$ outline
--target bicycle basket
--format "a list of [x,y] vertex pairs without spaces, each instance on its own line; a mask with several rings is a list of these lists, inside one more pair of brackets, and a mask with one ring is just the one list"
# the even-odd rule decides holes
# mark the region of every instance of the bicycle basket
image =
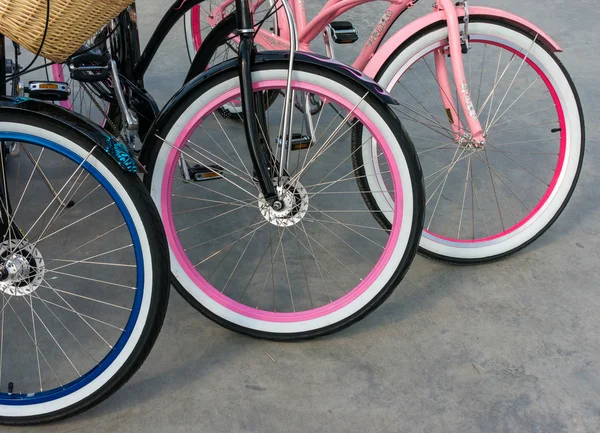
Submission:
[[[41,56],[58,63],[62,63],[99,30],[128,6],[133,0],[50,0],[50,18],[47,34],[41,52]],[[6,36],[34,53],[38,51],[42,40],[46,23],[47,9],[47,0],[1,0],[0,5],[0,33]]]

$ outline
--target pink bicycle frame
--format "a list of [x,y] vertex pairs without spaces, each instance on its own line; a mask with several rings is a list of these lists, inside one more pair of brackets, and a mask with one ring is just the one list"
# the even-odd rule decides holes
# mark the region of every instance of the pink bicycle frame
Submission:
[[[476,146],[483,145],[485,141],[482,127],[472,102],[464,71],[458,14],[452,0],[438,0],[434,12],[441,11],[445,13],[449,31],[449,52],[452,62],[452,68],[455,79],[454,86],[458,89],[459,101],[466,116],[472,139]],[[329,23],[350,9],[373,0],[329,0],[316,17],[307,23],[304,0],[294,0],[291,4],[298,29],[299,46],[302,51],[310,51],[310,44],[326,27]],[[385,35],[398,17],[407,9],[414,5],[414,0],[390,0],[390,5],[374,29],[352,66],[361,71],[370,61]],[[437,78],[441,96],[456,140],[463,138],[466,130],[461,123],[456,104],[452,96],[454,93],[449,82],[444,50],[439,50],[434,54]],[[256,36],[256,43],[264,48],[273,50],[289,48],[289,31],[286,25],[285,11],[278,9],[277,14],[278,34],[261,29]],[[215,24],[225,15],[225,9],[231,5],[234,0],[226,0],[215,11],[214,18]],[[266,0],[257,0],[252,7],[256,10]]]
[[[468,86],[464,69],[459,18],[467,14],[463,5],[455,6],[452,0],[437,0],[431,13],[410,24],[393,35],[382,48],[381,54],[378,50],[383,38],[398,17],[407,9],[414,5],[414,0],[388,0],[390,5],[374,29],[352,66],[372,77],[402,41],[431,24],[443,20],[447,21],[449,47],[434,52],[436,75],[442,100],[456,140],[469,139],[475,147],[485,144],[484,132],[473,104]],[[307,23],[304,0],[292,0],[291,4],[298,28],[299,46],[301,51],[310,51],[310,42],[323,32],[329,23],[350,9],[373,0],[329,0],[316,17]],[[257,33],[256,40],[257,44],[269,50],[289,49],[289,32],[283,10],[277,10],[278,34],[262,29]],[[473,7],[473,14],[480,14],[503,18],[526,30],[539,35],[539,40],[555,51],[560,51],[560,47],[547,35],[534,25],[519,17],[497,9]],[[234,0],[225,0],[208,19],[214,20],[213,26],[225,15],[225,9],[233,4]],[[457,88],[459,103],[467,121],[470,137],[465,134],[467,130],[462,124],[457,105],[454,101],[452,87]],[[451,59],[454,83],[449,83],[446,59],[447,54]],[[253,6],[255,10],[267,0],[257,0]]]
[[[485,144],[484,132],[473,104],[466,78],[462,57],[461,36],[457,9],[452,0],[437,0],[434,12],[441,11],[445,14],[449,36],[449,52],[451,60],[455,87],[459,90],[458,98],[466,118],[473,142],[475,146],[480,146]],[[347,11],[370,0],[329,0],[316,17],[307,24],[306,13],[303,0],[292,1],[294,15],[298,28],[300,48],[304,50],[309,50],[310,41],[316,38],[330,22]],[[379,46],[381,40],[398,17],[407,9],[413,6],[414,0],[391,0],[391,4],[378,23],[352,66],[359,70],[363,70]],[[457,108],[452,96],[453,92],[449,82],[444,50],[440,49],[434,53],[435,57],[436,73],[441,96],[456,140],[463,138],[466,130],[462,124]],[[272,42],[278,42],[279,47],[286,46],[289,33],[285,26],[279,26],[279,35],[271,34],[266,38],[259,32],[256,43],[272,49],[276,48]],[[283,11],[279,10],[278,22],[284,22]]]
[[[329,23],[347,11],[361,4],[370,2],[374,0],[330,0],[313,20],[307,22],[304,0],[291,0],[290,4],[297,24],[300,49],[304,51],[310,51],[310,42],[316,38],[326,27]],[[413,6],[415,0],[389,0],[390,6],[379,22],[352,66],[356,69],[362,70],[370,60],[384,36],[397,18],[407,9]],[[283,10],[279,8],[277,12],[278,34],[262,29],[258,32],[255,39],[257,44],[269,50],[278,50],[289,49],[289,30],[285,24],[286,18]],[[226,9],[233,4],[235,0],[224,0],[209,16],[209,24],[216,25],[226,14]],[[252,6],[255,11],[267,0],[257,0]]]
[[[485,144],[484,133],[471,97],[464,69],[461,38],[458,15],[453,0],[438,0],[434,9],[444,11],[448,28],[449,50],[451,60],[455,86],[458,91],[458,97],[471,132],[471,137],[476,148]],[[452,94],[448,79],[443,49],[438,49],[435,53],[436,72],[442,98],[450,120],[456,139],[464,136],[460,131],[464,131],[457,111],[451,96]],[[452,113],[456,115],[456,120],[453,119]]]

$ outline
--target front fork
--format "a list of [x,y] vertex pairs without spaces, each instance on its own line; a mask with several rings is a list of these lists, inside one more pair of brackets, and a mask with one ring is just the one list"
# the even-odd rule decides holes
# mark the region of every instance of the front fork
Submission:
[[254,31],[252,18],[249,6],[248,0],[236,0],[236,11],[240,41],[238,58],[242,105],[247,118],[244,124],[245,133],[251,158],[260,189],[266,201],[271,204],[277,200],[277,193],[272,179],[274,168],[263,150],[259,133],[259,126],[255,119],[256,112],[251,73],[252,59],[255,48],[253,40]]
[[276,155],[270,150],[266,119],[264,111],[265,103],[262,96],[254,97],[251,68],[255,52],[253,20],[250,7],[249,0],[235,0],[239,43],[238,63],[242,105],[246,118],[244,125],[246,138],[254,169],[254,173],[265,201],[277,211],[283,207],[281,196],[283,189],[283,179],[286,172],[292,138],[292,112],[294,104],[294,93],[291,88],[294,56],[298,42],[298,38],[292,12],[287,1],[282,0],[282,5],[286,13],[291,34],[287,84],[282,117],[278,135],[282,139]]
[[452,0],[437,0],[435,10],[443,11],[446,17],[448,32],[449,51],[454,79],[454,85],[457,90],[459,102],[465,115],[470,133],[467,135],[467,130],[462,124],[453,95],[449,80],[445,57],[448,54],[444,48],[437,49],[434,54],[437,78],[442,100],[450,123],[457,142],[467,139],[472,142],[474,147],[483,147],[486,141],[484,131],[473,103],[465,73],[463,61],[463,54],[469,50],[468,37],[468,0],[462,2],[465,8],[465,31],[461,36],[457,8]]

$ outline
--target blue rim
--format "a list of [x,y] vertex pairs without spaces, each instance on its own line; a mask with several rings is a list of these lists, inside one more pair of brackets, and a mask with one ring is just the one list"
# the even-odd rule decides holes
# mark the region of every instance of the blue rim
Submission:
[[[134,248],[137,266],[137,283],[135,296],[131,314],[123,333],[113,348],[98,365],[79,378],[59,388],[42,392],[26,394],[16,394],[0,393],[0,404],[9,405],[29,405],[38,404],[62,398],[77,391],[90,383],[100,375],[111,365],[121,352],[128,341],[139,316],[144,287],[144,266],[139,237],[132,219],[125,205],[113,187],[87,160],[82,165],[106,190],[117,205],[127,224]],[[53,142],[37,136],[14,132],[0,132],[0,140],[30,143],[51,149],[68,158],[79,165],[83,162],[83,158],[71,151]]]

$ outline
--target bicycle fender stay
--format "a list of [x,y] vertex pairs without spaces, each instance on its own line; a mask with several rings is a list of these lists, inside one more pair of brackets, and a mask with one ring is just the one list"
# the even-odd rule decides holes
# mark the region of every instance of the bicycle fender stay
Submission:
[[64,108],[58,105],[23,97],[0,97],[0,110],[13,110],[21,112],[25,111],[31,113],[32,115],[45,117],[62,124],[68,128],[74,129],[79,133],[96,143],[102,149],[125,171],[133,173],[140,171],[140,165],[128,147],[110,135],[98,125],[92,122],[88,119],[70,110]]
[[[427,28],[440,22],[447,21],[443,11],[437,11],[424,16],[412,22],[401,29],[393,35],[380,47],[368,63],[363,71],[365,75],[372,77],[376,77],[380,69],[394,52],[414,35]],[[537,35],[537,40],[552,52],[562,52],[562,48],[548,35],[537,26],[525,19],[514,14],[498,9],[485,7],[469,6],[469,14],[471,18],[483,18],[502,19],[531,35]],[[457,9],[459,18],[465,15],[464,8]]]

